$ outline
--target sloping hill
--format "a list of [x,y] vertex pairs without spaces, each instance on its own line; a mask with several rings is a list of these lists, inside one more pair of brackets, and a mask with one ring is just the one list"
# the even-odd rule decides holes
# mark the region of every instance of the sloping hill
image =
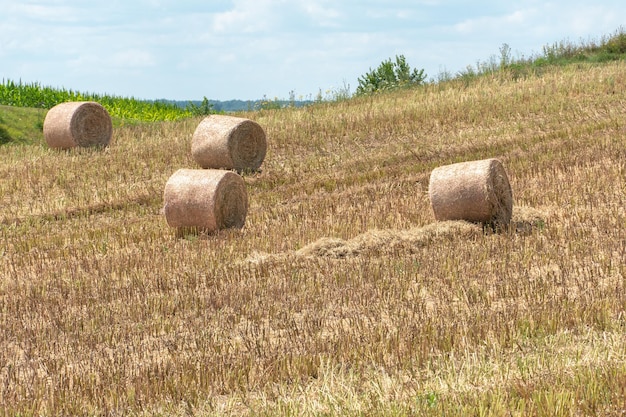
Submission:
[[[176,169],[196,167],[190,155],[190,138],[200,119],[116,127],[110,148],[103,151],[81,149],[61,153],[39,146],[0,146],[0,235],[0,388],[0,407],[8,415],[407,415],[619,415],[626,407],[626,165],[626,63],[620,62],[544,67],[540,76],[505,71],[407,90],[302,108],[243,113],[265,128],[269,146],[261,172],[245,175],[250,204],[244,229],[179,238],[167,225],[161,211],[164,184]],[[485,232],[477,224],[435,222],[428,199],[428,178],[433,168],[450,162],[496,157],[505,164],[513,188],[515,227],[500,233]]]

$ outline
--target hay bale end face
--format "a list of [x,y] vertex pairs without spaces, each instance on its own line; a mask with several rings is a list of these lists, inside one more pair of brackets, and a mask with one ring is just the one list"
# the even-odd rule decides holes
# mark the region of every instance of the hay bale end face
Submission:
[[191,152],[194,159],[202,168],[234,170],[241,172],[246,170],[255,171],[259,169],[266,155],[267,144],[265,132],[259,124],[251,120],[237,117],[221,115],[209,115],[197,127],[192,138]]
[[45,118],[43,127],[44,137],[48,145],[53,148],[66,149],[77,147],[108,146],[112,136],[112,123],[110,115],[104,107],[97,102],[68,102],[59,104],[48,111]]
[[511,187],[505,170],[501,162],[495,159],[465,162],[439,167],[432,171],[429,183],[429,195],[432,208],[436,219],[440,221],[445,220],[464,220],[472,222],[490,223],[503,225],[507,225],[511,221],[513,201]]
[[192,231],[212,233],[221,229],[232,228],[240,228],[244,227],[248,206],[248,199],[244,179],[233,171],[206,169],[179,169],[170,177],[165,186],[164,195],[164,212],[168,225],[182,231]]

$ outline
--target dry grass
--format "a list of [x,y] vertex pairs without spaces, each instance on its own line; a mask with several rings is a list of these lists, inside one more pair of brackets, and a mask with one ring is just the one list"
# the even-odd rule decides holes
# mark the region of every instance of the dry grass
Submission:
[[[269,144],[263,172],[245,175],[250,203],[245,228],[206,236],[174,237],[160,212],[164,185],[175,169],[195,166],[188,151],[197,120],[115,129],[111,146],[103,151],[76,149],[61,154],[41,146],[0,148],[0,237],[0,405],[4,415],[459,415],[620,415],[626,408],[626,290],[623,283],[626,272],[626,64],[618,63],[599,67],[566,67],[530,80],[482,79],[471,85],[448,85],[307,108],[244,114],[265,128]],[[429,174],[436,165],[497,157],[505,164],[514,193],[513,228],[497,234],[456,222],[436,229],[427,191]]]

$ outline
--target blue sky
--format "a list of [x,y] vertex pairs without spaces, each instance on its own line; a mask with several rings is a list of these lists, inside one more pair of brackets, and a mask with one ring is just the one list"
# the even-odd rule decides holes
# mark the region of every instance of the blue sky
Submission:
[[454,73],[498,55],[501,46],[508,43],[514,57],[539,53],[544,45],[564,40],[577,41],[598,39],[626,25],[626,8],[622,0],[489,1],[387,0],[113,0],[93,2],[82,0],[0,0],[0,77],[81,91],[149,99],[230,99],[287,98],[292,90],[298,98],[308,98],[350,85],[352,93],[358,84],[358,77],[387,59],[403,53],[410,66],[425,70],[428,78],[436,78],[443,70]]

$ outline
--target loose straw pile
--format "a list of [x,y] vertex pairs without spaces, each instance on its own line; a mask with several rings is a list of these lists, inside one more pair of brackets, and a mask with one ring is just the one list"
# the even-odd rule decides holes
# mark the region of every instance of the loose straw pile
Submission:
[[66,149],[76,147],[86,147],[99,146],[104,147],[108,145],[112,136],[112,126],[111,117],[104,107],[95,102],[66,102],[58,105],[49,110],[45,118],[43,127],[44,137],[48,145],[53,148]]
[[211,233],[221,229],[232,228],[240,228],[244,226],[248,207],[248,198],[244,180],[237,174],[231,171],[207,169],[179,169],[170,177],[165,186],[164,195],[164,211],[168,225],[178,229],[179,234],[188,230]]
[[506,225],[511,221],[513,201],[511,187],[504,167],[496,158],[484,160],[465,162],[439,167],[432,171],[429,184],[429,197],[436,220],[459,220]]
[[255,171],[259,169],[265,157],[267,146],[265,132],[257,122],[243,118],[220,115],[209,115],[197,127],[192,138],[191,152],[194,159],[202,168],[222,169],[242,171],[248,170]]

